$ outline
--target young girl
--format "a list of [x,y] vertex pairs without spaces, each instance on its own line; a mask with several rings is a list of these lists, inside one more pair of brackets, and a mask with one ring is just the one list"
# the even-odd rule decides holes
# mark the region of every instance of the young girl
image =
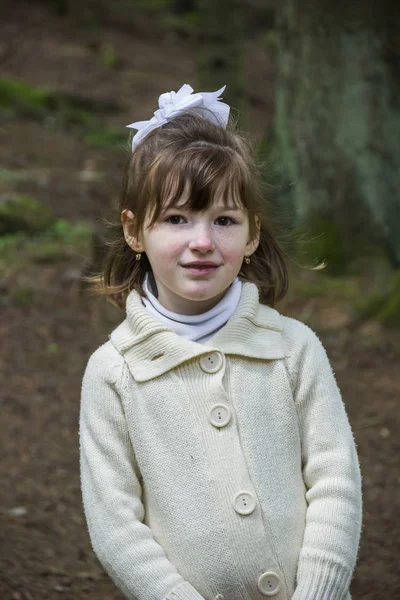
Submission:
[[197,93],[185,84],[178,92],[160,95],[159,108],[150,121],[132,124],[138,131],[132,142],[133,151],[125,175],[120,207],[121,227],[105,261],[101,280],[103,293],[114,303],[126,310],[126,319],[90,358],[83,378],[80,426],[82,493],[92,546],[104,567],[127,598],[134,600],[261,600],[270,596],[278,600],[350,600],[349,587],[356,561],[360,536],[362,507],[360,470],[352,433],[327,355],[315,334],[305,324],[279,314],[272,306],[287,292],[287,272],[283,254],[270,230],[258,170],[247,143],[227,125],[229,107],[218,98],[224,88],[213,94]]

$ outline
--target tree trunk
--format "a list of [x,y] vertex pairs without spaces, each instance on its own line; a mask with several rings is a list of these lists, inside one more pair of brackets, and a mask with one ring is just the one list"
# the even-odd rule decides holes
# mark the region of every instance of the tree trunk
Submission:
[[328,234],[327,241],[334,239],[342,244],[342,259],[346,260],[362,250],[355,245],[371,236],[384,242],[394,265],[400,266],[400,52],[398,37],[400,26],[400,7],[387,0],[377,3],[318,0],[287,0],[279,4],[277,19],[278,35],[278,52],[276,106],[276,126],[284,167],[293,184],[293,202],[297,220],[323,233],[323,229],[337,228],[336,237]]

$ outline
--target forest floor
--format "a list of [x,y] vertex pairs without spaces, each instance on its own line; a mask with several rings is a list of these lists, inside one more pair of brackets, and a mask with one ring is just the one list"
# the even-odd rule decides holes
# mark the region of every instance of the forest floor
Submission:
[[[2,347],[0,351],[2,446],[0,501],[0,596],[1,600],[115,600],[123,598],[99,564],[92,551],[83,514],[80,491],[78,422],[81,379],[89,356],[123,318],[122,312],[103,301],[91,298],[79,282],[88,258],[88,250],[63,256],[22,261],[20,267],[11,269],[0,281]],[[322,274],[303,274],[302,286],[294,284],[277,310],[306,322],[317,332],[326,347],[341,390],[357,444],[363,478],[364,522],[358,563],[351,589],[353,600],[393,600],[400,597],[400,532],[399,407],[400,371],[399,333],[372,320],[354,324],[352,305],[340,289],[329,288],[327,293],[306,294],[303,289]],[[194,81],[195,60],[188,42],[168,33],[151,35],[152,19],[139,19],[135,36],[118,29],[86,29],[67,19],[52,16],[37,4],[10,3],[10,9],[0,25],[0,61],[4,76],[101,101],[117,101],[120,110],[101,115],[102,124],[116,128],[151,115],[159,93]],[[24,116],[5,121],[0,128],[1,193],[28,193],[44,202],[56,217],[71,222],[85,222],[97,227],[100,215],[106,215],[117,199],[124,152],[93,146],[72,132],[55,126],[53,120],[38,121]],[[256,136],[259,122],[271,120],[273,71],[265,55],[248,43],[248,80],[264,72],[251,107],[249,129]],[[361,294],[369,280],[356,281]]]

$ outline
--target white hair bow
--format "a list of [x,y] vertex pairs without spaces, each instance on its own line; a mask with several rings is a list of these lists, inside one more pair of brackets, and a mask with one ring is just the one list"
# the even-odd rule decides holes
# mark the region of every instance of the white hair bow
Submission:
[[154,116],[149,121],[141,121],[133,123],[126,127],[139,130],[132,139],[132,151],[145,136],[151,131],[159,127],[180,114],[191,108],[200,107],[208,108],[204,113],[204,117],[218,125],[226,128],[228,120],[230,109],[229,105],[220,101],[218,97],[222,94],[226,87],[224,86],[216,92],[199,92],[192,95],[193,89],[189,84],[185,84],[176,92],[172,91],[168,93],[164,93],[159,96],[159,109],[154,112]]

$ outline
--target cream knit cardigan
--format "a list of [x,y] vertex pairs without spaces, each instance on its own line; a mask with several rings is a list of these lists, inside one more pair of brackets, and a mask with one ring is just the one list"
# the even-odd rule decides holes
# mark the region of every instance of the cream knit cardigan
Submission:
[[[267,595],[279,600],[350,600],[349,587],[358,554],[362,514],[361,477],[354,439],[327,355],[315,334],[301,322],[280,315],[275,309],[259,304],[257,287],[245,282],[238,308],[225,326],[204,345],[180,337],[147,312],[135,290],[127,298],[127,318],[89,359],[83,379],[80,423],[81,479],[84,507],[92,544],[101,563],[127,598],[134,600],[265,600]],[[210,407],[221,403],[231,409],[231,419],[225,427],[215,427],[209,420]],[[234,497],[244,490],[255,500],[255,510],[245,516],[234,509]],[[263,573],[272,573],[272,593],[259,588],[258,580]],[[210,356],[219,370],[206,373],[202,366]]]

